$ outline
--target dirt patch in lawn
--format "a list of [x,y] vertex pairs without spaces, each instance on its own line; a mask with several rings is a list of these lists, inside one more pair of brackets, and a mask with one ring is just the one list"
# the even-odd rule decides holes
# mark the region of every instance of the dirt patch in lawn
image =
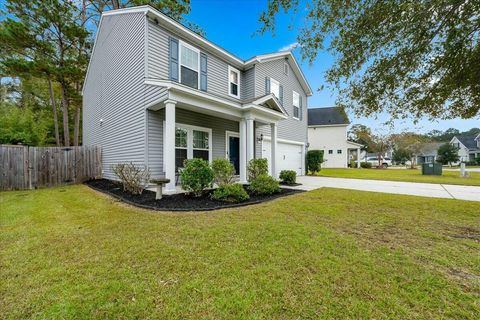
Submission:
[[238,203],[231,203],[214,200],[211,199],[211,194],[213,190],[206,191],[204,195],[199,197],[190,196],[183,193],[171,195],[165,195],[159,200],[155,200],[155,192],[146,190],[140,195],[133,195],[124,191],[121,183],[105,179],[99,179],[86,182],[86,185],[96,190],[110,195],[124,202],[138,207],[155,210],[164,211],[205,211],[244,206],[249,205],[256,204],[282,197],[302,192],[304,191],[285,188],[281,188],[280,192],[275,194],[262,196],[249,194],[251,199]]

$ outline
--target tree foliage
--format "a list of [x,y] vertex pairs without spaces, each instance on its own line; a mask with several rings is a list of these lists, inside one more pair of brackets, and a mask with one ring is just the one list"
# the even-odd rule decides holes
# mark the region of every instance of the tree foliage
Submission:
[[452,162],[456,162],[459,160],[458,149],[458,148],[453,145],[449,143],[444,143],[446,144],[441,145],[438,150],[437,152],[438,156],[438,161],[442,163],[443,164],[451,164]]
[[[199,27],[188,22],[184,16],[190,12],[190,0],[171,1],[159,0],[84,0],[80,1],[64,0],[7,0],[1,13],[4,18],[0,22],[0,100],[2,104],[1,123],[8,124],[15,115],[26,117],[30,115],[37,121],[48,118],[51,123],[47,125],[47,138],[19,138],[7,133],[14,127],[1,129],[5,136],[0,140],[13,142],[20,140],[29,144],[45,144],[70,145],[72,140],[74,145],[80,144],[81,130],[80,126],[82,99],[80,94],[94,38],[102,12],[110,10],[140,5],[149,5],[161,11],[172,18],[178,20],[199,34],[204,34]],[[21,132],[29,132],[36,126],[18,127],[30,123],[26,120],[17,122],[17,129]],[[44,83],[34,91],[30,90],[23,84]],[[58,125],[60,116],[64,126]]]
[[397,1],[359,0],[350,1],[336,0],[310,0],[305,7],[297,0],[269,0],[267,10],[261,14],[259,20],[262,24],[260,32],[275,31],[276,14],[281,11],[305,14],[305,23],[299,32],[298,39],[303,57],[313,62],[321,50],[327,50],[333,53],[336,59],[333,66],[326,73],[326,80],[340,91],[337,105],[352,108],[359,117],[386,111],[394,118],[413,117],[417,119],[424,117],[448,119],[457,117],[472,118],[480,116],[480,1],[462,0],[457,1],[441,0]]

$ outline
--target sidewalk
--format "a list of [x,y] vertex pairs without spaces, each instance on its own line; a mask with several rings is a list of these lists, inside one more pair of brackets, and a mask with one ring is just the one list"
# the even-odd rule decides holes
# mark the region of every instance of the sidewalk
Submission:
[[302,185],[293,188],[298,189],[307,191],[323,187],[347,189],[398,194],[420,196],[438,198],[444,198],[475,201],[480,201],[480,187],[474,186],[469,186],[423,183],[403,182],[375,180],[338,178],[309,176],[299,176],[296,181]]

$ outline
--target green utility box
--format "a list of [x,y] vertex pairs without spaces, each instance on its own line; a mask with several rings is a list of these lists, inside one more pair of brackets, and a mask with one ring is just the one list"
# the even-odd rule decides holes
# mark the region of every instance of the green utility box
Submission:
[[442,175],[442,164],[438,163],[426,163],[422,164],[422,175]]

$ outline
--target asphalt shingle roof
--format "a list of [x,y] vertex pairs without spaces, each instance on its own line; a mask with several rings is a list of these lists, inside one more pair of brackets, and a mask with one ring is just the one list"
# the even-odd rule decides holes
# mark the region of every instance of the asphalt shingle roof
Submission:
[[327,107],[325,108],[320,108],[308,109],[308,126],[326,125],[345,124],[350,124],[348,117],[343,108],[335,107]]
[[456,136],[457,139],[466,147],[470,150],[475,149],[477,149],[477,144],[475,140],[475,138],[478,136],[476,135],[465,135],[461,136]]

